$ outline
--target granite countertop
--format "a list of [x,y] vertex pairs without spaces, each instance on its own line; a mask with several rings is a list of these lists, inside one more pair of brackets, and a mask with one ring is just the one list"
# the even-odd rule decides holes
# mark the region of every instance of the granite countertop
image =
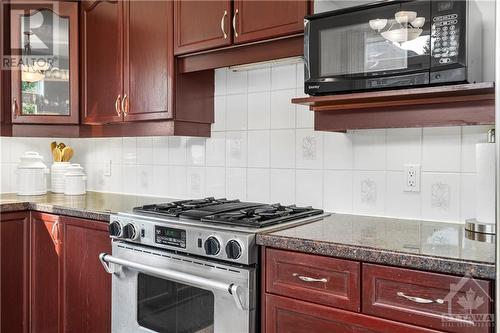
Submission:
[[266,232],[257,235],[257,244],[265,246],[361,261],[458,275],[469,274],[475,278],[495,279],[495,245],[491,243],[486,243],[469,240],[464,237],[464,224],[458,224],[398,219],[338,214],[334,214],[317,221],[307,224],[276,231]]
[[89,191],[86,195],[78,196],[66,196],[62,194],[56,194],[50,193],[40,196],[18,196],[15,194],[0,194],[0,213],[27,210],[33,210],[60,215],[63,215],[93,220],[109,222],[110,214],[129,211],[134,207],[146,204],[170,201],[172,199],[153,197],[93,192]]

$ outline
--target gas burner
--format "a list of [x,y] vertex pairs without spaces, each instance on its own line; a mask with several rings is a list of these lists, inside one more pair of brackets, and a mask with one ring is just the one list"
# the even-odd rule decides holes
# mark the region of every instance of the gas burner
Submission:
[[168,203],[146,205],[139,207],[134,208],[133,211],[136,212],[157,215],[176,217],[180,216],[184,212],[201,208],[209,206],[225,204],[230,203],[238,203],[240,200],[228,200],[224,198],[218,199],[213,198],[215,197],[206,197],[208,198],[189,200],[184,200],[176,201]]
[[286,206],[279,204],[275,204],[271,205],[266,205],[241,209],[237,211],[225,212],[215,214],[203,217],[200,221],[205,222],[237,225],[257,228],[285,222],[296,219],[315,215],[322,214],[323,210],[314,209],[311,207],[298,207],[295,205]]

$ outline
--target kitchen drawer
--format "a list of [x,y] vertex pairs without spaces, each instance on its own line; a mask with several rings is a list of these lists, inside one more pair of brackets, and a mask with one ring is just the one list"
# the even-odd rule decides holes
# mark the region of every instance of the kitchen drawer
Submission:
[[321,304],[360,312],[360,264],[356,262],[320,256],[273,249],[266,249],[266,292],[286,296]]
[[406,324],[343,310],[306,302],[284,297],[266,294],[265,301],[265,333],[272,333],[370,333],[439,333],[439,331],[414,326]]
[[486,324],[476,319],[491,314],[493,307],[491,296],[492,285],[490,281],[472,279],[384,266],[368,264],[363,264],[363,305],[362,312],[376,316],[449,332],[485,333],[491,331],[486,318]]

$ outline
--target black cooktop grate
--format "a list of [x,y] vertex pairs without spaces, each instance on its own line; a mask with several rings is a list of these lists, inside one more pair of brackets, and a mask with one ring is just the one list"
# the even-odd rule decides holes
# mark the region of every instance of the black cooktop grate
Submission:
[[226,224],[255,228],[259,228],[272,225],[286,222],[323,213],[324,211],[310,207],[298,207],[294,205],[287,206],[279,204],[270,204],[243,202],[237,200],[217,199],[211,197],[207,198],[192,200],[184,200],[167,203],[146,205],[134,208],[134,212],[141,213],[157,217],[177,217],[201,221],[205,223]]
[[205,222],[227,224],[259,228],[290,221],[311,216],[322,214],[324,210],[316,209],[309,207],[298,207],[294,205],[285,206],[280,204],[275,204],[271,205],[267,205],[242,209],[242,210],[219,213],[203,217],[200,221]]

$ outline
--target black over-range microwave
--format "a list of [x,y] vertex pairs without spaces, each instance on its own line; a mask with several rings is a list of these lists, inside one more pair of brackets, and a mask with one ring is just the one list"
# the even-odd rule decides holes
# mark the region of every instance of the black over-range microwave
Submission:
[[482,33],[482,25],[481,16],[476,3],[471,0],[428,0],[396,1],[379,2],[317,14],[305,18],[305,93],[312,95],[319,95],[345,92],[402,87],[477,82],[481,81]]

